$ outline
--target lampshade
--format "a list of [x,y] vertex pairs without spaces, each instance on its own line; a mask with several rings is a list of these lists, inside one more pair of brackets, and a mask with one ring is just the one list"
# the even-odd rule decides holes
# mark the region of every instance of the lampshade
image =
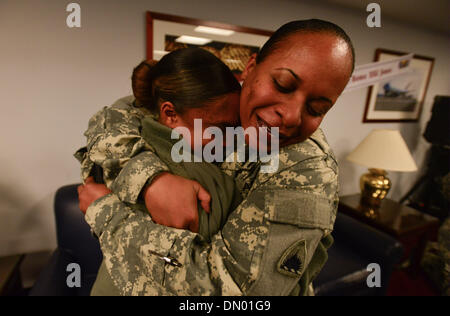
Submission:
[[403,138],[398,130],[377,129],[372,131],[347,157],[347,160],[367,167],[395,171],[416,171],[417,167]]

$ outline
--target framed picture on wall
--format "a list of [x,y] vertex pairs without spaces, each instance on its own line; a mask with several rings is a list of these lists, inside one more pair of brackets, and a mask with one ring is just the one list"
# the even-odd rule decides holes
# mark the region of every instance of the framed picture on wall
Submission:
[[231,69],[238,79],[245,67],[251,55],[257,53],[259,49],[267,40],[271,36],[272,32],[263,30],[221,23],[152,12],[147,12],[146,20],[147,32],[147,59],[159,60],[163,56],[169,52],[177,49],[191,47],[199,47],[209,51],[218,57]]
[[[409,66],[409,70],[401,75],[385,79],[369,88],[363,122],[415,122],[419,120],[421,113],[432,71],[434,63],[434,58],[417,55],[414,55]],[[399,52],[385,49],[376,49],[375,61],[383,61],[399,57],[408,53]]]

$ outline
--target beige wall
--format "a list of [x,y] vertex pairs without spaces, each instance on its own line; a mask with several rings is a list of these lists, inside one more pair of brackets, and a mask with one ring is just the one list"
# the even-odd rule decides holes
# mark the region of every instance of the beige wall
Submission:
[[[343,10],[306,1],[273,0],[181,1],[124,1],[78,0],[82,10],[82,29],[68,29],[65,24],[66,17],[65,6],[72,1],[42,0],[0,0],[0,94],[1,100],[0,133],[0,255],[49,249],[56,246],[52,203],[55,190],[61,185],[79,182],[79,165],[70,155],[85,142],[82,134],[89,118],[102,106],[109,105],[118,98],[130,93],[129,80],[132,67],[145,57],[145,21],[144,12],[148,10],[271,30],[289,20],[316,17],[334,21],[346,29],[354,41],[357,54],[357,65],[372,61],[375,49],[381,47],[433,56],[436,61],[421,121],[416,124],[361,124],[366,95],[365,89],[342,96],[322,125],[339,159],[341,168],[341,194],[358,192],[358,177],[365,170],[344,161],[344,157],[374,128],[399,128],[420,166],[428,146],[420,135],[428,119],[433,97],[437,94],[450,94],[448,37],[384,19],[382,29],[370,29],[365,26],[366,13]],[[394,186],[391,196],[398,199],[409,187],[418,174],[393,174]]]

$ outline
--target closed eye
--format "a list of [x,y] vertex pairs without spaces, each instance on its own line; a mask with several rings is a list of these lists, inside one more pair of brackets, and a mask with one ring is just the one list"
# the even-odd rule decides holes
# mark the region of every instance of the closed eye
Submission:
[[273,82],[277,90],[281,92],[282,93],[289,93],[295,90],[295,87],[294,89],[289,87],[289,88],[282,85],[275,79],[273,79]]
[[308,104],[307,106],[307,110],[310,115],[315,117],[319,117],[324,115],[326,113],[319,112],[321,111],[316,111],[312,106]]
[[310,102],[308,103],[307,104],[307,110],[309,114],[315,117],[317,117],[324,116],[328,111],[331,107],[331,106],[326,105],[318,103],[319,104],[314,104],[314,102]]

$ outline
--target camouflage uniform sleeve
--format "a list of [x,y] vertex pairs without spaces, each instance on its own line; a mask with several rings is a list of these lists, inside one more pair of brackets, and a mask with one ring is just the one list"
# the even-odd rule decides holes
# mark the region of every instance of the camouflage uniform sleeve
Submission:
[[[99,237],[102,249],[107,260],[107,267],[116,285],[127,295],[289,295],[297,285],[323,236],[330,233],[334,222],[337,191],[337,174],[329,165],[329,160],[319,157],[289,167],[266,179],[250,192],[247,198],[230,216],[222,231],[213,236],[211,243],[206,243],[198,234],[157,225],[137,215],[137,211],[126,206],[115,197],[113,201],[101,203],[89,209],[87,215],[88,221]],[[183,265],[179,267],[167,264],[157,255],[175,257]]]
[[130,159],[121,171],[111,186],[111,190],[124,202],[135,204],[136,203],[143,188],[146,184],[151,182],[157,175],[163,172],[169,172],[169,168],[159,158],[156,153],[149,151],[145,151]]
[[[104,263],[115,285],[122,295],[129,296],[134,295],[238,295],[242,294],[223,264],[216,266],[208,259],[219,257],[226,248],[219,236],[210,244],[206,244],[200,235],[187,231],[166,227],[153,223],[143,207],[137,205],[129,206],[118,199],[113,193],[93,202],[86,212],[86,220],[99,239],[104,257]],[[164,261],[164,257],[175,257],[183,265],[180,267],[172,266]]]
[[[248,200],[252,201],[253,205],[239,209],[234,216],[236,220],[229,220],[229,227],[224,227],[223,236],[230,244],[231,251],[240,265],[245,264],[241,269],[249,273],[242,275],[241,287],[247,295],[290,295],[310,263],[322,238],[330,234],[333,228],[338,203],[337,176],[336,170],[330,167],[331,161],[322,157],[318,157],[281,171],[256,190],[250,193]],[[243,232],[233,233],[237,228],[248,226]],[[256,246],[248,246],[239,240],[244,240]]]
[[[84,135],[87,137],[87,149],[86,156],[82,162],[82,167],[86,166],[82,172],[84,177],[89,164],[85,163],[87,159],[103,168],[103,174],[106,185],[111,188],[114,180],[125,165],[131,158],[136,156],[145,150],[147,152],[142,155],[147,157],[147,161],[151,160],[152,164],[151,170],[157,172],[162,170],[166,170],[165,166],[153,152],[151,146],[146,143],[140,134],[141,124],[141,119],[145,116],[141,110],[126,106],[113,106],[104,108],[90,119],[88,128]],[[152,172],[146,172],[150,175]]]
[[74,156],[80,163],[81,173],[81,177],[83,181],[87,179],[90,175],[93,167],[94,167],[94,163],[88,158],[87,147],[83,147],[76,151],[74,155]]

